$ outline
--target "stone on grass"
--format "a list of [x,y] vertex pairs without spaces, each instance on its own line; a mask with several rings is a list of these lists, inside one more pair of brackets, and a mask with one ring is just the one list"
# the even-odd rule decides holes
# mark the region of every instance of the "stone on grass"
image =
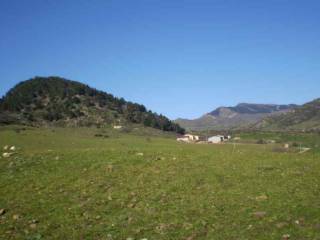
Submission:
[[256,211],[258,212],[254,212],[253,215],[254,216],[257,218],[262,218],[266,216],[266,212],[262,211]]
[[145,155],[141,152],[136,153],[137,156],[141,156]]
[[287,226],[289,224],[285,222],[279,222],[281,223],[277,223],[276,226],[276,227],[280,229]]
[[264,195],[257,196],[256,199],[258,201],[263,201],[268,199],[268,197],[267,196],[263,194]]
[[15,146],[11,146],[10,149],[11,151],[15,151],[16,149],[16,147]]
[[17,214],[14,214],[12,218],[14,219],[12,220],[17,220],[21,217]]
[[11,156],[13,154],[11,153],[5,152],[1,155],[6,158]]
[[113,170],[113,165],[109,164],[107,167],[107,171],[110,172],[114,171]]
[[5,214],[6,212],[6,210],[4,209],[0,209],[0,216]]
[[9,148],[8,144],[7,146],[6,144],[3,148],[3,150],[8,150]]
[[37,225],[36,223],[33,223],[29,225],[31,229],[36,229]]
[[290,235],[288,234],[284,234],[282,237],[283,240],[289,240],[290,239]]
[[129,208],[134,208],[136,204],[134,203],[130,203],[126,206]]
[[31,224],[35,224],[39,222],[38,220],[34,219],[33,219],[28,222]]

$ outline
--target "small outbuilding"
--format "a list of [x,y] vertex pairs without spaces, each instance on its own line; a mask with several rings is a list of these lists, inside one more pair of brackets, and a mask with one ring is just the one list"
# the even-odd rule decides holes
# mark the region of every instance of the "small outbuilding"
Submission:
[[212,136],[208,138],[208,142],[211,143],[220,143],[224,141],[225,139],[225,137],[221,135],[215,135],[217,136]]
[[190,134],[186,134],[181,137],[179,137],[178,136],[177,141],[186,142],[194,142],[199,141],[199,136]]
[[199,136],[190,134],[186,134],[183,136],[189,138],[189,140],[194,141],[198,141],[199,140]]

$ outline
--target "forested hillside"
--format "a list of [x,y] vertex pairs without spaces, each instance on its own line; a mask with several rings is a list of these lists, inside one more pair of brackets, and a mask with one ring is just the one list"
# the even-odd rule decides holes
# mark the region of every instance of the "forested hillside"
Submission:
[[183,133],[184,129],[164,116],[160,115],[148,110],[143,105],[126,101],[122,98],[115,97],[111,94],[100,91],[78,82],[64,79],[59,77],[36,77],[29,80],[21,82],[9,91],[0,101],[0,122],[4,124],[16,123],[32,125],[40,125],[49,124],[65,126],[80,126],[120,124],[134,123],[167,131],[174,131],[179,133]]

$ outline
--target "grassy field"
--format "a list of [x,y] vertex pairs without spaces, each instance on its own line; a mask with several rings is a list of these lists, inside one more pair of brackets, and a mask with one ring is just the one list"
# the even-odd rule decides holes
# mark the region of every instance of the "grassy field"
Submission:
[[233,136],[237,137],[241,137],[240,142],[243,141],[243,142],[254,143],[260,140],[274,140],[276,143],[283,144],[287,143],[291,145],[296,144],[297,146],[308,147],[316,150],[319,149],[320,145],[320,134],[318,133],[302,133],[296,134],[298,133],[278,132],[244,132],[242,133],[236,134]]
[[[1,154],[8,151],[3,150],[4,145],[16,146],[13,156],[0,158],[0,208],[6,211],[0,215],[0,239],[146,239],[183,239],[187,240],[204,239],[320,239],[320,153],[317,147],[305,153],[274,151],[276,145],[256,144],[228,144],[214,145],[177,143],[172,136],[145,129],[137,129],[131,133],[104,129],[85,128],[75,129],[46,129],[10,127],[1,127],[0,132],[0,140]],[[319,142],[319,136],[315,135],[307,139],[306,144],[314,144],[310,139]],[[303,135],[298,141],[304,141]]]

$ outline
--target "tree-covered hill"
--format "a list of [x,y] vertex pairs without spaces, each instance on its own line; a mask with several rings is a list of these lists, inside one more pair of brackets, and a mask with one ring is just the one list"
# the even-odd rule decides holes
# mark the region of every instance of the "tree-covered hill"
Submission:
[[36,77],[29,80],[21,82],[9,91],[0,101],[0,122],[9,124],[12,123],[18,123],[34,125],[45,125],[78,126],[122,124],[134,123],[167,131],[174,131],[179,133],[183,133],[184,129],[164,116],[147,110],[143,105],[126,101],[122,98],[117,98],[110,94],[97,90],[79,82],[73,81],[58,77]]

